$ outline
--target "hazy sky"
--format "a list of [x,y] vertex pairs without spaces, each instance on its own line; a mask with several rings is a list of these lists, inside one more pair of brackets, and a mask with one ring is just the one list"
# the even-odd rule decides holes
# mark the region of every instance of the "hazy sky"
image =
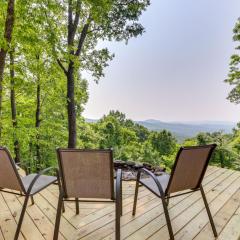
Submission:
[[229,69],[228,65],[230,56],[235,52],[235,45],[232,40],[232,30],[240,13],[240,0],[152,0],[151,6],[143,14],[140,20],[146,31],[143,35],[135,39],[131,39],[127,46],[123,43],[109,43],[105,44],[116,56],[105,71],[106,76],[97,84],[89,80],[89,101],[85,107],[84,116],[90,118],[98,118],[112,110],[119,110],[125,113],[127,117],[136,120],[142,120],[151,118],[167,121],[186,121],[217,120],[240,121],[240,107],[226,100],[227,95],[230,89],[229,85],[223,82],[227,75]]

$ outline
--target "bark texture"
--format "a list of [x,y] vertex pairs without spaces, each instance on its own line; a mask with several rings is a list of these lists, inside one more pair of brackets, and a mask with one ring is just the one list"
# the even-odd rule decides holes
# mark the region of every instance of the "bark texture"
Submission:
[[14,131],[14,148],[15,158],[15,162],[18,163],[20,162],[20,148],[19,143],[16,132],[17,126],[18,125],[17,118],[16,97],[15,99],[15,72],[14,65],[15,67],[14,56],[14,52],[12,51],[10,51],[10,80],[11,88],[10,95],[11,107],[11,111],[12,123]]
[[36,98],[36,104],[35,121],[35,126],[37,131],[36,136],[36,159],[37,169],[39,169],[39,165],[41,164],[41,156],[40,151],[39,138],[40,136],[38,131],[39,131],[41,121],[40,117],[41,111],[41,107],[40,103],[41,99],[41,94],[40,77],[38,77],[37,87]]
[[8,51],[10,43],[11,43],[13,27],[14,25],[14,10],[15,0],[9,0],[8,3],[7,11],[7,15],[5,23],[5,28],[4,37],[6,44],[6,46],[2,47],[0,50],[0,137],[1,139],[2,125],[2,120],[1,122],[2,114],[2,98],[3,82],[3,78],[5,65],[6,55]]
[[[68,123],[68,148],[75,148],[77,141],[77,132],[76,117],[75,94],[75,71],[76,71],[74,63],[72,60],[70,60],[66,69],[59,58],[57,61],[59,65],[65,74],[67,79],[67,101]],[[75,9],[75,16],[73,20],[73,5],[72,0],[68,0],[68,34],[67,38],[69,53],[71,55],[74,57],[79,57],[81,53],[83,46],[84,42],[86,38],[89,26],[89,22],[85,23],[83,27],[79,38],[77,42],[77,49],[74,53],[74,40],[76,36],[77,29],[79,25],[81,2],[82,1],[78,0]]]

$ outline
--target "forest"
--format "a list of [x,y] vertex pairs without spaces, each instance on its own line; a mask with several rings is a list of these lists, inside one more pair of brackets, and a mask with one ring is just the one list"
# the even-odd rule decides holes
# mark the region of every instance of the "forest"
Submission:
[[[141,36],[145,31],[138,19],[150,4],[150,0],[43,0],[21,1],[9,0],[0,2],[0,145],[9,147],[16,162],[20,162],[26,165],[31,172],[56,164],[56,147],[83,148],[112,148],[114,152],[114,158],[126,161],[145,162],[165,167],[170,169],[180,145],[170,131],[151,131],[129,119],[122,113],[116,110],[110,112],[95,123],[86,122],[82,114],[89,97],[88,88],[88,80],[83,77],[83,73],[87,71],[97,83],[104,77],[104,70],[115,56],[106,48],[99,48],[99,42],[116,41],[122,41],[126,43],[132,38]],[[196,137],[185,140],[181,145],[187,146],[217,142],[218,146],[211,164],[240,170],[240,123],[229,135],[222,132],[208,133],[199,133]],[[236,104],[240,103],[240,56],[237,51],[230,59],[229,75],[225,81],[233,87],[227,99]],[[238,20],[233,31],[233,40],[239,43],[240,39],[240,20]],[[235,50],[239,51],[240,45]]]

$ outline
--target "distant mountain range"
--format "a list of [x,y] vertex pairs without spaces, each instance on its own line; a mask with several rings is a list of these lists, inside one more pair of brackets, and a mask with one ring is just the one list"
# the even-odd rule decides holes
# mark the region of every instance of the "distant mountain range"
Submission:
[[[187,138],[190,138],[195,136],[200,132],[213,132],[222,130],[225,133],[231,133],[232,129],[236,126],[236,123],[232,122],[220,121],[207,121],[185,122],[164,122],[159,120],[151,119],[147,119],[149,120],[139,121],[134,121],[137,123],[149,129],[150,130],[160,131],[165,129],[173,133],[174,135],[180,142]],[[97,120],[91,119],[86,119],[87,122],[97,122]]]
[[213,132],[222,130],[225,133],[230,133],[235,126],[236,126],[236,123],[232,122],[217,121],[187,122],[163,122],[158,120],[150,119],[149,120],[141,121],[137,121],[138,124],[142,125],[151,130],[155,130],[157,131],[165,129],[173,133],[179,141],[184,140],[184,139],[196,136],[199,132]]

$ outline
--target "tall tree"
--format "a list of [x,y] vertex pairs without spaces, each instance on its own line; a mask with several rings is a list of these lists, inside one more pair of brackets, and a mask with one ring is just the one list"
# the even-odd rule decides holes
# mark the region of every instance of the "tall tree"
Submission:
[[[230,101],[235,103],[238,104],[240,103],[240,54],[239,56],[240,45],[238,45],[236,48],[237,52],[231,56],[230,63],[230,70],[228,76],[228,78],[224,81],[228,83],[233,87],[228,96],[228,98]],[[233,40],[239,44],[240,43],[240,18],[239,18],[233,30],[234,35],[233,36]]]
[[[144,30],[141,24],[137,22],[141,14],[149,4],[149,0],[100,0],[96,1],[92,0],[68,0],[66,5],[63,3],[47,0],[47,4],[51,3],[52,5],[57,4],[62,6],[61,10],[63,11],[62,16],[67,16],[67,22],[59,17],[53,21],[52,15],[43,7],[49,27],[47,33],[53,44],[54,54],[60,67],[66,76],[67,82],[67,98],[68,128],[69,133],[68,142],[68,147],[72,148],[76,147],[77,134],[76,121],[75,85],[76,78],[80,71],[87,70],[91,72],[96,81],[104,75],[103,70],[108,64],[106,63],[114,57],[109,52],[107,48],[99,49],[98,44],[99,40],[115,40],[119,41],[124,40],[127,42],[131,37],[135,37],[141,34]],[[52,7],[53,11],[56,8]]]
[[15,71],[14,64],[15,66],[14,56],[14,52],[12,49],[9,54],[10,56],[10,95],[11,109],[11,113],[13,129],[14,139],[13,138],[14,143],[15,161],[16,163],[20,162],[20,155],[19,142],[16,131],[18,123],[17,120],[17,113],[15,91]]
[[[131,38],[139,35],[145,30],[138,22],[139,17],[149,4],[149,0],[65,0],[36,0],[30,1],[26,0],[16,1],[15,6],[15,19],[13,37],[8,45],[5,35],[5,24],[9,1],[0,1],[0,46],[9,53],[14,49],[5,70],[3,92],[1,101],[3,109],[1,123],[4,127],[2,132],[1,143],[7,146],[16,153],[17,139],[18,141],[18,150],[22,161],[31,167],[31,171],[52,165],[55,160],[55,147],[67,145],[71,147],[79,146],[86,147],[100,147],[102,138],[101,132],[105,132],[109,137],[109,146],[115,145],[111,142],[116,141],[115,147],[119,148],[118,156],[123,156],[123,159],[129,159],[131,155],[136,160],[141,155],[142,145],[147,139],[148,133],[146,129],[141,128],[129,120],[121,121],[122,113],[113,121],[109,118],[106,124],[101,124],[101,128],[86,123],[81,115],[84,105],[88,100],[87,82],[83,77],[82,72],[86,71],[91,74],[96,82],[104,75],[104,69],[114,55],[105,48],[100,48],[108,41],[127,41]],[[120,139],[111,138],[118,132]],[[9,141],[9,136],[13,136],[13,141]],[[116,128],[113,132],[111,132],[111,127]],[[10,81],[11,89],[7,86]],[[140,144],[137,136],[141,137]],[[77,137],[77,129],[80,129]],[[62,107],[66,104],[66,108]]]
[[[35,118],[36,136],[36,159],[37,164],[40,164],[41,162],[40,148],[39,141],[40,136],[39,134],[39,130],[41,122],[40,115],[41,117],[41,80],[40,73],[39,68],[36,74],[36,105]],[[38,54],[36,57],[36,58],[38,62],[38,66],[40,65],[39,62],[40,58]]]
[[7,14],[6,15],[5,26],[4,37],[3,46],[1,46],[0,53],[0,136],[1,138],[2,126],[1,122],[2,112],[2,99],[3,83],[3,79],[5,63],[6,56],[8,49],[9,49],[12,37],[12,33],[14,24],[14,12],[15,0],[8,0]]

